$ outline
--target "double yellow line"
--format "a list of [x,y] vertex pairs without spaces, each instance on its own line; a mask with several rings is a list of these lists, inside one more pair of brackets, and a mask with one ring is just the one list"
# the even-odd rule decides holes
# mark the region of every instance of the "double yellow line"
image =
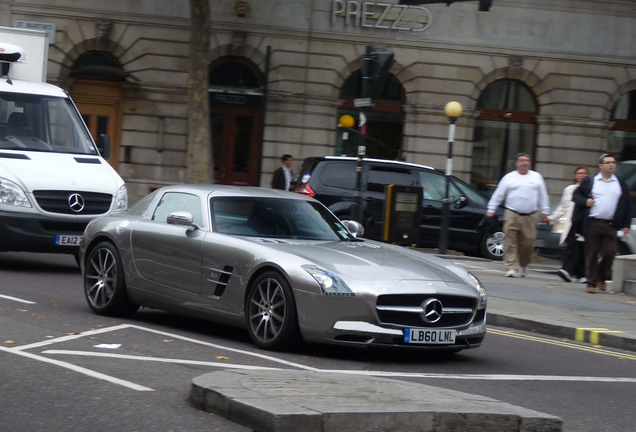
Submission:
[[[573,349],[625,359],[632,360],[636,360],[636,355],[609,351],[603,348],[584,345],[580,345],[570,341],[557,340],[553,340],[535,336],[517,333],[510,331],[488,328],[488,333],[500,335],[514,338],[553,345]],[[598,334],[605,333],[616,332],[603,329],[592,329],[582,328],[576,330],[575,338],[577,342],[585,342],[584,338],[588,331],[590,338],[590,342],[596,345],[598,344]],[[593,336],[596,342],[591,341]],[[584,339],[579,339],[580,336]]]

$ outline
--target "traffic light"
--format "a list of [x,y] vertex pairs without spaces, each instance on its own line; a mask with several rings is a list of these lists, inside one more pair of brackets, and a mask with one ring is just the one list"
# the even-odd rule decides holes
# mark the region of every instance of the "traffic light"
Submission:
[[360,58],[360,68],[362,79],[362,85],[361,98],[376,98],[380,95],[388,77],[390,68],[392,67],[394,59],[394,52],[372,52],[368,50]]

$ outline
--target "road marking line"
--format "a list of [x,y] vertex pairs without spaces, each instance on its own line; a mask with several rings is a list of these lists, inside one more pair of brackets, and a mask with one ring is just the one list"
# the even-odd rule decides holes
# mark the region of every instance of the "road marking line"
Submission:
[[[361,370],[333,370],[316,368],[258,353],[232,348],[187,337],[176,334],[129,324],[123,324],[116,326],[85,332],[75,335],[71,335],[9,349],[0,346],[0,350],[56,365],[76,371],[83,374],[127,387],[139,391],[153,391],[153,389],[68,363],[29,353],[22,351],[28,348],[36,348],[95,334],[110,332],[129,328],[154,333],[205,346],[243,354],[301,369],[323,373],[331,373],[387,377],[423,378],[428,379],[489,380],[512,381],[551,381],[596,382],[636,383],[636,378],[617,377],[557,376],[534,375],[474,374],[449,374],[415,373]],[[54,350],[49,350],[42,352],[49,354],[67,354],[149,361],[204,365],[215,367],[260,370],[277,370],[277,368],[269,368],[261,366],[242,365],[219,362],[208,362],[173,359],[162,359],[151,357],[121,355],[112,353]],[[626,355],[602,350],[595,348],[554,341],[516,333],[493,329],[487,329],[491,333],[583,350],[607,355],[636,360],[636,355]]]
[[511,375],[503,374],[446,374],[424,373],[415,373],[380,371],[350,370],[320,370],[320,372],[385,377],[419,378],[438,379],[473,380],[506,381],[556,381],[579,382],[604,382],[627,383],[636,383],[636,378],[626,377],[600,377],[578,376],[561,376],[539,375],[519,375],[515,374]]
[[620,359],[636,360],[636,355],[632,354],[613,352],[615,351],[609,351],[603,348],[598,348],[586,345],[578,345],[571,342],[556,341],[548,339],[506,331],[498,330],[489,328],[487,332],[491,333],[526,340],[544,343],[568,348],[609,356],[616,357]]
[[234,364],[227,362],[215,362],[179,359],[171,359],[145,356],[127,355],[108,353],[85,351],[63,350],[47,350],[42,352],[42,354],[63,355],[70,355],[94,357],[111,358],[130,360],[156,362],[177,364],[200,365],[205,366],[238,369],[261,370],[283,370],[280,368]]
[[[478,380],[501,381],[557,381],[580,382],[605,382],[628,383],[636,383],[636,378],[618,377],[561,376],[542,375],[494,374],[462,374],[402,372],[363,370],[331,369],[315,369],[314,372],[325,373],[386,377],[422,378],[435,379]],[[206,366],[252,370],[283,370],[279,368],[271,368],[249,365],[243,365],[215,362],[198,361],[175,359],[164,359],[152,357],[110,354],[80,351],[48,350],[43,353],[48,354],[75,355],[94,357],[108,357],[124,359],[172,363],[200,365]]]
[[309,371],[319,371],[320,369],[290,361],[281,359],[267,355],[229,347],[203,341],[175,334],[135,325],[128,325],[128,327],[140,330],[167,336],[178,339],[201,345],[220,349],[263,359],[276,363],[282,364]]
[[4,295],[0,295],[0,298],[4,298],[5,299],[14,301],[27,304],[38,304],[35,302],[10,296]]
[[60,337],[34,343],[26,345],[23,345],[11,348],[12,351],[17,351],[41,347],[49,345],[56,343],[63,342],[97,334],[105,333],[119,330],[124,329],[130,326],[127,324],[122,324],[122,325],[92,330],[71,335],[67,335]]
[[153,391],[153,389],[128,381],[114,377],[69,363],[56,360],[34,354],[13,349],[8,349],[4,347],[0,346],[0,350],[9,353],[21,356],[46,363],[52,364],[58,366],[95,378],[110,382],[116,384],[138,391]]

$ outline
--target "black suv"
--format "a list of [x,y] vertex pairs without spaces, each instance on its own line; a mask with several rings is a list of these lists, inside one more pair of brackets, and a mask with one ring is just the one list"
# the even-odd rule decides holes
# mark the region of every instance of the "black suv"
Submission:
[[[445,173],[426,166],[389,160],[363,159],[363,168],[361,178],[361,191],[363,211],[363,224],[365,228],[365,237],[381,240],[383,238],[385,189],[386,185],[412,186],[421,187],[423,191],[420,230],[420,246],[437,247],[442,215],[442,207],[445,194]],[[492,259],[501,260],[504,248],[502,226],[503,217],[500,210],[496,221],[490,224],[486,223],[486,214],[488,198],[461,180],[453,176],[449,188],[449,196],[451,217],[448,238],[448,247],[469,254],[475,254]],[[300,170],[294,177],[292,184],[293,191],[316,198],[324,204],[337,216],[342,219],[352,218],[352,213],[355,203],[358,159],[353,157],[328,157],[311,157],[304,160]]]

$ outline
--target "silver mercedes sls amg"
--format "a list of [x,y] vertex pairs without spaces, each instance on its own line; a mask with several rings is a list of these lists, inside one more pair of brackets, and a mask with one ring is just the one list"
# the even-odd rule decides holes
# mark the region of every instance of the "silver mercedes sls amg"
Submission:
[[357,222],[341,221],[316,200],[295,193],[262,188],[209,185],[175,185],[161,188],[144,197],[126,213],[95,219],[86,228],[81,244],[80,255],[85,295],[90,308],[99,315],[123,315],[133,313],[141,306],[165,310],[246,328],[255,345],[268,349],[286,349],[300,341],[367,346],[422,348],[455,351],[480,346],[486,332],[486,292],[476,277],[462,267],[413,249],[367,240],[354,235],[361,227]]

